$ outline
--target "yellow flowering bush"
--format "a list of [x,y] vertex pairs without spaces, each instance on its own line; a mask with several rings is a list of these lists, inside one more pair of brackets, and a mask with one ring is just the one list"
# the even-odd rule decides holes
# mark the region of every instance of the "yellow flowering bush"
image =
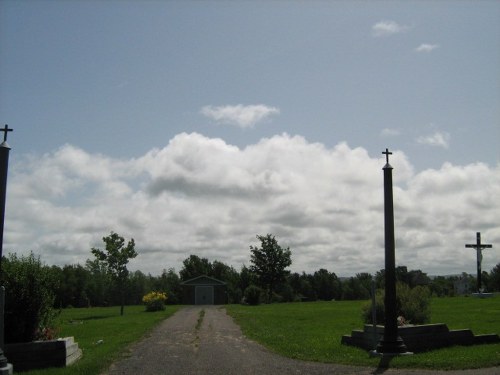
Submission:
[[162,292],[153,291],[143,296],[142,300],[143,302],[146,306],[146,311],[157,311],[164,310],[165,308],[165,301],[167,300],[167,296],[166,293]]

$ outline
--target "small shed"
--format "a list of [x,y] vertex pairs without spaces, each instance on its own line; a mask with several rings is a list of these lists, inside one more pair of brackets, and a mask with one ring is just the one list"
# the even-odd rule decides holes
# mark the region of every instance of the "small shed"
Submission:
[[217,305],[226,304],[228,299],[227,294],[227,286],[225,282],[203,275],[180,283],[183,291],[183,304],[192,305]]

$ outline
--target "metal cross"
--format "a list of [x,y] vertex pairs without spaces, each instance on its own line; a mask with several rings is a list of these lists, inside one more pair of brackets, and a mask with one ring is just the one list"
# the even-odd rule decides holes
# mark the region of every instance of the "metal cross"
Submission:
[[492,245],[490,244],[482,244],[481,241],[481,236],[480,232],[477,232],[476,237],[476,244],[466,244],[465,247],[468,248],[474,248],[477,250],[481,250],[487,248],[492,248]]
[[386,148],[386,151],[381,153],[386,155],[386,163],[389,164],[389,155],[392,155],[392,152],[388,152],[390,151]]
[[482,250],[486,248],[492,248],[492,244],[482,244],[481,241],[481,236],[480,232],[476,232],[476,244],[466,244],[465,247],[468,248],[472,248],[476,249],[477,253],[477,286],[478,292],[481,292],[481,272],[482,254]]
[[0,128],[1,133],[2,132],[4,132],[4,142],[8,141],[7,140],[7,133],[13,131],[13,129],[9,129],[7,123],[2,130],[2,128]]

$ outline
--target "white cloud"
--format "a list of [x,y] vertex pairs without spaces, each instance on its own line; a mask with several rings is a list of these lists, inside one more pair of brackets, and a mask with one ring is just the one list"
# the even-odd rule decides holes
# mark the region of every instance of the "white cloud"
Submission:
[[445,149],[449,149],[450,138],[450,134],[446,132],[440,132],[439,131],[427,136],[421,136],[416,139],[418,143],[430,146],[437,147],[441,147]]
[[386,21],[381,21],[377,23],[372,26],[372,35],[375,37],[382,37],[389,36],[407,31],[409,28],[409,26],[401,25],[394,21],[388,20]]
[[415,49],[416,52],[423,53],[429,53],[436,49],[440,47],[438,44],[424,44],[426,43],[422,44],[416,48]]
[[266,106],[261,104],[257,105],[249,105],[245,106],[240,104],[235,106],[228,105],[226,106],[204,106],[200,111],[203,115],[212,119],[221,124],[235,125],[242,128],[251,128],[256,124],[272,115],[281,113],[279,109],[275,107]]
[[391,137],[398,136],[400,135],[400,131],[399,129],[389,128],[383,128],[381,132],[381,136],[386,137]]
[[[382,170],[384,160],[382,154],[370,156],[364,148],[352,148],[343,142],[331,148],[319,143],[311,143],[299,136],[277,135],[242,149],[203,135],[182,133],[176,136],[162,149],[154,149],[137,159],[119,160],[103,155],[92,154],[69,145],[39,158],[26,158],[13,163],[10,170],[4,242],[4,253],[33,251],[49,264],[83,263],[91,256],[90,247],[102,246],[101,238],[113,230],[126,238],[134,237],[139,254],[129,268],[157,274],[164,268],[174,267],[179,270],[183,260],[192,254],[219,260],[238,268],[243,264],[249,265],[249,245],[256,244],[255,234],[274,233],[283,246],[290,246],[293,257],[292,270],[312,272],[322,267],[341,275],[353,275],[360,272],[375,272],[383,267],[384,246]],[[404,152],[395,151],[391,158],[394,176],[397,262],[433,274],[475,272],[474,254],[463,246],[474,239],[475,231],[481,231],[486,242],[500,242],[500,202],[495,198],[500,196],[500,169],[481,164],[458,166],[446,164],[439,170],[428,170],[415,174]],[[482,269],[491,270],[499,258],[485,252]]]

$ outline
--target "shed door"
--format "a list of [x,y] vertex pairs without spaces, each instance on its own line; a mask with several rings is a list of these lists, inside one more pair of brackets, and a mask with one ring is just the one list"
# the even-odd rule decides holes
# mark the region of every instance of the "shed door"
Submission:
[[214,290],[213,286],[196,286],[195,291],[195,304],[198,305],[213,305],[214,303]]

